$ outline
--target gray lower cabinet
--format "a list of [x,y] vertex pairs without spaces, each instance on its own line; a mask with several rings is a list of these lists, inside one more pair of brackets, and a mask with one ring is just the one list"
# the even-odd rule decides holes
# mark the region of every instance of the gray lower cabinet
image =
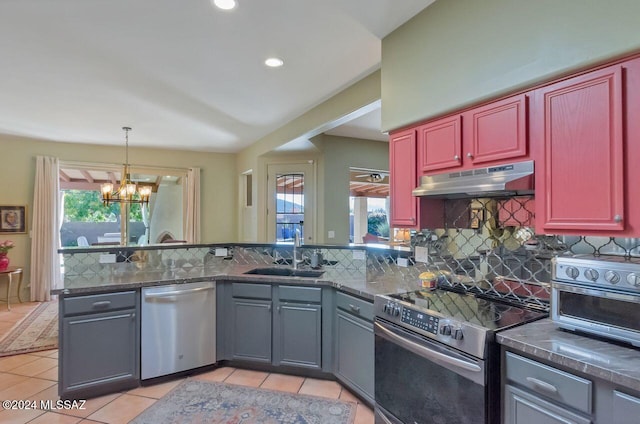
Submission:
[[619,386],[613,382],[600,379],[571,370],[566,370],[554,364],[550,365],[514,352],[504,349],[503,424],[584,424],[588,423],[607,424],[640,424],[640,393]]
[[274,352],[273,365],[287,365],[310,368],[321,369],[322,322],[321,306],[316,304],[302,304],[279,302],[274,317]]
[[337,291],[337,302],[335,325],[335,374],[346,385],[373,404],[374,400],[374,340],[372,304],[369,302]]
[[505,388],[505,423],[520,424],[588,424],[592,421],[557,405],[553,404],[525,391],[519,389],[508,384]]
[[615,390],[613,392],[613,407],[611,424],[637,424],[640,420],[640,398],[635,397],[619,391]]
[[592,422],[594,385],[593,381],[522,356],[511,352],[505,352],[504,361],[506,384],[504,390],[504,424],[546,424],[567,423],[584,424]]
[[233,359],[247,360],[270,363],[272,359],[272,327],[271,323],[272,307],[270,300],[243,299],[234,298],[232,301],[232,309],[233,317],[231,330],[233,335],[232,340],[232,355]]
[[228,291],[225,312],[231,319],[224,330],[226,335],[225,342],[230,347],[227,356],[231,359],[267,363],[279,366],[290,366],[321,369],[322,365],[322,289],[318,287],[310,287],[233,282],[226,285],[223,290]]
[[63,399],[91,397],[139,386],[139,295],[136,291],[69,297],[63,297],[60,301],[60,317],[59,394]]

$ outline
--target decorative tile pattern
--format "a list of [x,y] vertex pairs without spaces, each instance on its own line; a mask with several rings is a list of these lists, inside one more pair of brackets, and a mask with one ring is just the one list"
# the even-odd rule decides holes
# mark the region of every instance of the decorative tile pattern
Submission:
[[319,424],[347,424],[353,422],[356,407],[353,403],[296,394],[195,380],[187,380],[176,389],[149,408],[131,422],[137,424],[167,422],[259,422],[268,423],[275,422]]

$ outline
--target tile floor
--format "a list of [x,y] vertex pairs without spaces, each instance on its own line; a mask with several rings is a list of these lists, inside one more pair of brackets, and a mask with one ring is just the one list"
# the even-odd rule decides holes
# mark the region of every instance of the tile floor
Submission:
[[[15,424],[23,423],[40,424],[108,423],[113,424],[126,423],[150,406],[185,379],[181,378],[172,381],[91,399],[86,402],[84,410],[58,410],[54,411],[34,410],[5,410],[0,407],[0,423]],[[57,400],[57,350],[50,350],[0,358],[0,400]],[[327,397],[357,403],[355,424],[372,424],[374,420],[372,411],[337,382],[279,374],[223,367],[190,378],[264,388],[296,393]],[[0,303],[0,339],[18,322],[37,306],[37,303],[12,304],[12,311],[6,311],[6,306]]]

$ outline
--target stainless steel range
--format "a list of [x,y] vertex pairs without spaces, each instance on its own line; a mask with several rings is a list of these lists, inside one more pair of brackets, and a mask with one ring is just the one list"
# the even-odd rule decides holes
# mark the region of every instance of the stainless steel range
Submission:
[[375,315],[375,404],[376,423],[408,424],[427,423],[466,424],[498,423],[500,419],[499,349],[495,341],[496,332],[545,317],[546,311],[528,309],[525,305],[510,304],[479,294],[437,289],[432,291],[422,290],[394,295],[376,296],[374,301]]
[[583,256],[561,257],[553,259],[552,276],[552,320],[562,328],[628,343],[640,348],[640,258],[632,258],[617,256]]

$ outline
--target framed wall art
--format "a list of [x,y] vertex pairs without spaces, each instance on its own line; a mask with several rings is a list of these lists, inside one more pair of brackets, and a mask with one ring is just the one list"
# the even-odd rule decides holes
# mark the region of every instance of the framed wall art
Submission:
[[27,206],[0,206],[0,234],[6,233],[23,234],[27,233]]

